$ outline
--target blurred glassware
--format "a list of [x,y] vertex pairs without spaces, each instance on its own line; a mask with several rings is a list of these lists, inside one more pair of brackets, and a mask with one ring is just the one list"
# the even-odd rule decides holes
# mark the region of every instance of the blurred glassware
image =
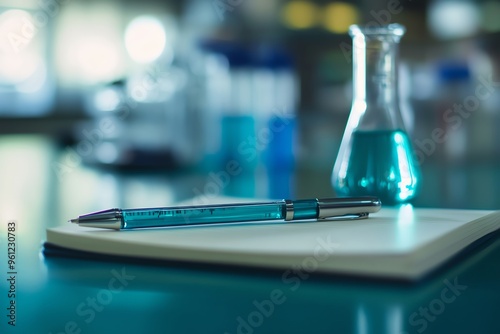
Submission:
[[254,53],[253,88],[255,117],[257,122],[256,127],[257,148],[262,150],[260,160],[267,174],[267,193],[262,195],[271,198],[283,198],[294,197],[294,173],[296,162],[297,136],[298,81],[292,57],[285,48],[275,45],[263,45],[255,49]]
[[290,54],[283,48],[273,45],[262,45],[257,47],[229,41],[207,39],[200,43],[200,48],[203,52],[205,87],[205,129],[207,153],[218,161],[215,165],[223,166],[229,161],[237,161],[243,169],[254,170],[258,165],[273,169],[292,169],[295,163],[295,136],[298,89],[296,74]]
[[87,108],[94,120],[77,131],[77,138],[81,143],[85,141],[89,142],[92,149],[83,157],[89,162],[124,167],[166,167],[175,168],[193,165],[200,152],[195,152],[195,142],[192,133],[197,131],[196,123],[192,123],[193,116],[188,112],[187,103],[188,76],[181,66],[166,66],[156,63],[130,77],[126,80],[120,80],[97,88],[93,91],[87,104]]
[[350,33],[353,39],[353,104],[337,158],[332,172],[332,183],[338,195],[345,196],[361,196],[370,195],[377,196],[386,204],[395,204],[408,201],[416,196],[420,179],[420,171],[414,156],[412,145],[403,125],[398,97],[397,72],[397,54],[399,41],[405,32],[405,28],[397,23],[381,27],[369,27],[351,26]]
[[295,164],[296,135],[296,119],[298,99],[298,81],[291,55],[283,48],[278,46],[264,45],[254,51],[253,87],[252,91],[254,95],[253,100],[255,113],[257,121],[257,144],[263,147],[262,160],[265,166],[270,170],[275,171],[279,170],[283,172],[293,169]]
[[83,158],[89,162],[124,167],[144,167],[181,168],[195,165],[200,158],[200,121],[198,115],[199,109],[193,108],[192,89],[193,78],[187,63],[178,49],[178,37],[177,20],[171,14],[160,11],[153,15],[140,15],[131,20],[124,32],[123,44],[130,58],[130,67],[124,79],[96,86],[91,91],[87,100],[87,109],[93,120],[77,131],[78,144],[88,142],[90,148]]

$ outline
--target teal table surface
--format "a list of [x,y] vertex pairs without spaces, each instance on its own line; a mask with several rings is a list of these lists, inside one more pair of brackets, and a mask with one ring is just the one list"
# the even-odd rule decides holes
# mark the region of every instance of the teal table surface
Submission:
[[[297,272],[292,279],[281,271],[264,271],[179,263],[157,264],[100,259],[85,259],[46,256],[41,252],[46,228],[60,226],[77,214],[109,207],[161,206],[190,198],[207,184],[207,176],[202,174],[163,172],[133,172],[123,173],[90,167],[75,159],[66,148],[59,148],[48,138],[37,136],[2,136],[0,144],[0,333],[230,333],[396,333],[500,333],[500,239],[497,233],[419,283],[408,283],[322,275]],[[445,171],[438,166],[423,166],[425,184],[416,206],[455,207],[478,209],[497,209],[496,202],[500,197],[496,166],[472,166]],[[227,187],[221,195],[236,195],[266,197],[291,195],[295,197],[334,196],[329,186],[328,171],[318,172],[297,171],[293,176],[293,187],[280,187],[284,193],[270,192],[269,177],[252,176],[251,180],[233,180],[234,188]],[[9,258],[8,242],[9,222],[14,222],[15,254]],[[446,181],[448,177],[457,180],[458,184]]]

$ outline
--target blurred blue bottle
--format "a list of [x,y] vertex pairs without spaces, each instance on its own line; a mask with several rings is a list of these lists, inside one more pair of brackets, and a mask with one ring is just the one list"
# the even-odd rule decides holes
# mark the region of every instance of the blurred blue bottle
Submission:
[[294,197],[293,184],[293,173],[295,166],[296,128],[296,114],[298,98],[298,82],[291,55],[284,48],[274,45],[262,45],[256,49],[253,76],[254,107],[256,118],[256,132],[257,144],[256,148],[259,152],[261,164],[267,174],[268,184],[268,193],[263,196],[273,198],[283,198]]
[[249,51],[243,46],[235,42],[214,40],[210,39],[200,43],[200,47],[207,56],[207,65],[210,69],[207,81],[206,92],[206,107],[207,117],[203,120],[205,127],[205,142],[208,168],[223,170],[228,163],[235,162],[241,167],[243,173],[252,172],[257,164],[258,158],[255,153],[256,138],[255,133],[255,118],[253,110],[253,102],[251,82],[252,59]]
[[256,149],[256,120],[253,106],[252,81],[253,59],[249,48],[237,42],[222,40],[208,39],[200,42],[200,49],[204,51],[207,75],[206,79],[204,117],[200,119],[204,128],[204,143],[205,149],[204,168],[214,173],[229,173],[231,177],[229,181],[221,187],[220,193],[229,196],[256,197],[255,171],[259,161],[259,156]]
[[230,72],[229,103],[228,108],[223,111],[221,119],[221,131],[222,137],[221,148],[223,165],[230,161],[236,161],[242,168],[242,172],[245,174],[253,172],[258,162],[258,156],[254,151],[256,145],[255,126],[255,117],[253,109],[253,101],[251,81],[252,63],[251,55],[249,50],[243,46],[236,43],[226,45],[225,54],[228,60]]
[[397,57],[399,41],[405,32],[405,28],[397,23],[381,27],[369,27],[351,26],[349,33],[353,39],[353,104],[337,158],[332,172],[332,183],[338,196],[362,196],[369,195],[378,196],[384,204],[396,204],[406,202],[414,198],[417,194],[420,181],[420,173],[410,140],[405,130],[399,106],[397,78]]

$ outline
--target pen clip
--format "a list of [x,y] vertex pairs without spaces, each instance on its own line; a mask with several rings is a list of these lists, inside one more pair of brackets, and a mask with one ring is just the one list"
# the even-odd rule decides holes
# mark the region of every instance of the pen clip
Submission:
[[366,219],[369,217],[369,213],[367,212],[362,212],[364,213],[350,214],[334,216],[330,217],[318,218],[318,220],[325,221],[334,220],[332,221],[339,220],[357,220]]
[[318,199],[318,219],[355,219],[353,220],[369,218],[368,217],[370,213],[374,213],[379,211],[381,207],[381,201],[375,197],[351,197],[349,198],[340,198]]

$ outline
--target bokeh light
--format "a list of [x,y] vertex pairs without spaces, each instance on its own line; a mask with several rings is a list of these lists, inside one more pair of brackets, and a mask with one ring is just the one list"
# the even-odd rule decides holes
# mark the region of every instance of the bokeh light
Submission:
[[42,64],[41,56],[37,43],[33,43],[33,39],[36,33],[36,29],[31,16],[27,11],[21,10],[7,10],[0,15],[0,83],[9,84],[19,84],[24,82],[32,77]]
[[282,17],[285,24],[289,27],[293,29],[305,29],[310,28],[316,25],[319,15],[319,11],[316,5],[311,2],[305,1],[292,1],[287,3],[284,7],[282,11]]
[[430,4],[429,9],[429,22],[430,29],[435,36],[442,39],[447,39],[467,37],[472,35],[477,32],[480,22],[480,16],[479,9],[476,3],[465,1],[441,1]]
[[339,2],[335,2],[328,5],[324,8],[323,13],[323,25],[325,29],[334,33],[346,33],[351,25],[358,23],[358,17],[359,17],[357,9],[353,5],[346,3]]
[[161,22],[156,18],[149,16],[141,16],[134,19],[128,26],[125,32],[125,45],[128,53],[133,60],[140,63],[148,63],[157,59],[162,53],[165,48],[166,40],[165,30]]

